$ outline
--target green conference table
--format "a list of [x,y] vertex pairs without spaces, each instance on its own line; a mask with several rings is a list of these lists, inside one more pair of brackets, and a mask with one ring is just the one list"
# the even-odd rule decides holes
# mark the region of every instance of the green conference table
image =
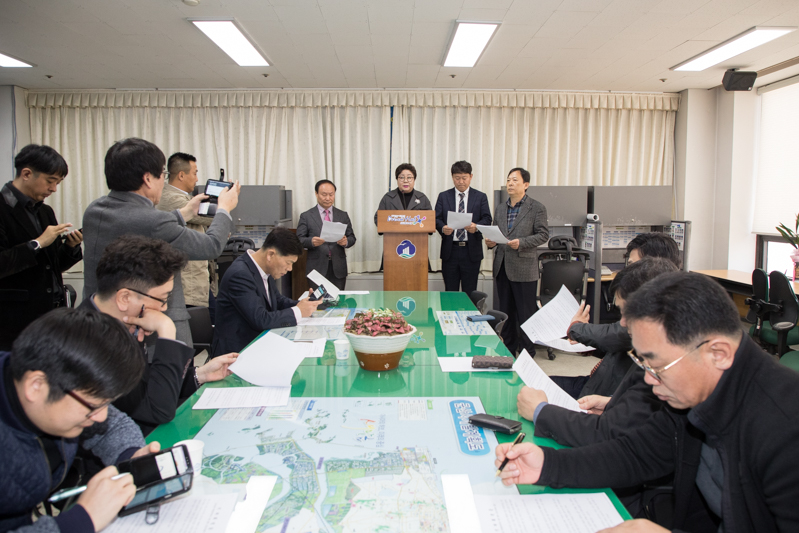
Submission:
[[[428,396],[451,397],[479,396],[487,413],[523,421],[522,431],[526,433],[525,441],[555,448],[563,448],[551,439],[534,437],[533,424],[517,415],[516,398],[523,383],[515,372],[443,373],[436,359],[441,356],[511,355],[496,335],[472,336],[444,336],[436,318],[436,311],[475,311],[475,307],[465,293],[443,292],[372,292],[366,295],[351,295],[339,301],[338,308],[370,308],[384,307],[401,311],[408,322],[417,328],[417,334],[405,351],[398,369],[379,373],[361,370],[351,349],[349,360],[336,360],[332,342],[328,342],[323,357],[305,360],[298,368],[292,379],[291,397],[411,397]],[[158,441],[164,447],[195,436],[214,414],[216,410],[191,410],[202,393],[201,389],[179,407],[174,421],[157,427],[148,437],[147,442]],[[554,489],[532,485],[519,485],[521,494],[551,493],[601,492],[595,489]],[[234,375],[205,387],[234,387],[251,385]],[[611,489],[603,489],[624,519],[632,518]],[[513,441],[513,436],[496,433],[499,443]]]

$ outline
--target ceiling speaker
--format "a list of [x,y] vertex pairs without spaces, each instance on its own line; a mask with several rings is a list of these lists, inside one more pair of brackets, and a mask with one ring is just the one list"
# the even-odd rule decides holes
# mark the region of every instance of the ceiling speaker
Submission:
[[751,72],[737,71],[730,69],[724,73],[722,84],[725,90],[730,91],[751,91],[757,76],[757,72]]

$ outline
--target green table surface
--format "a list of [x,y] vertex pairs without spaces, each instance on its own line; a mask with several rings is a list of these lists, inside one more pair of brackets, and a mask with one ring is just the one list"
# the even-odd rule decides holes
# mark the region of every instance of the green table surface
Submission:
[[[523,383],[515,372],[443,373],[437,361],[438,356],[511,355],[497,336],[444,336],[436,320],[436,310],[476,310],[465,293],[443,292],[373,292],[369,294],[348,296],[339,302],[338,307],[359,308],[385,307],[396,309],[401,298],[408,322],[417,327],[418,342],[411,342],[404,353],[398,369],[386,372],[373,372],[360,369],[352,352],[348,360],[336,360],[332,343],[328,341],[323,358],[307,359],[299,366],[292,379],[291,397],[412,397],[427,396],[450,397],[479,396],[487,413],[522,421],[525,440],[544,446],[563,448],[553,440],[533,436],[533,424],[519,416],[516,406],[516,397]],[[179,407],[174,421],[157,427],[148,437],[147,442],[158,441],[164,447],[195,436],[216,411],[191,409],[202,393],[201,388]],[[549,492],[597,492],[597,489],[555,489],[530,485],[519,485],[521,494]],[[221,381],[208,384],[204,387],[227,387],[250,386],[247,382],[233,375]],[[610,489],[604,489],[623,518],[630,519],[630,515]],[[496,433],[499,443],[513,441],[513,436]],[[414,301],[408,314],[409,296]]]

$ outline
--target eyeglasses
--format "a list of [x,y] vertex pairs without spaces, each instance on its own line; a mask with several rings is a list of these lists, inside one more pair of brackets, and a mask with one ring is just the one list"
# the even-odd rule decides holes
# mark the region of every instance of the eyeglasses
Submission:
[[405,176],[401,176],[397,178],[397,181],[414,181],[415,179],[415,177],[411,176],[409,177]]
[[662,382],[660,375],[670,368],[674,366],[684,358],[699,349],[700,347],[709,342],[709,340],[705,340],[689,351],[674,361],[659,369],[655,369],[652,367],[636,354],[634,349],[629,351],[628,354],[637,365],[639,367],[644,370],[658,382]]
[[71,390],[64,390],[65,393],[74,399],[89,410],[89,412],[86,416],[87,420],[108,406],[112,402],[110,401],[106,402],[99,406],[95,406],[86,401],[79,396]]
[[166,170],[162,170],[161,174],[159,175],[167,177],[168,178],[170,174],[170,172]]
[[144,292],[132,288],[126,287],[122,288],[129,290],[138,294],[149,298],[158,302],[163,306],[167,306],[168,300],[169,295],[168,294],[167,299],[163,299],[155,297]]

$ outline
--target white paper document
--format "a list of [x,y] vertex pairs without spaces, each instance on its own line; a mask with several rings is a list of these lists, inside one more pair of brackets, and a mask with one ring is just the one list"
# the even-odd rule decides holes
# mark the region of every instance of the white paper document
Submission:
[[575,345],[570,345],[567,340],[566,343],[558,343],[557,340],[565,338],[572,319],[579,309],[579,305],[566,286],[562,285],[557,295],[522,324],[521,329],[533,342],[572,352],[584,352],[592,349],[581,344]]
[[578,402],[551,380],[535,362],[526,350],[523,350],[512,367],[528,387],[534,388],[543,391],[547,396],[548,403],[554,405],[578,412],[585,412],[579,406]]
[[588,493],[582,494],[489,495],[475,495],[474,499],[482,528],[482,533],[528,533],[532,531],[539,533],[592,533],[615,526],[624,521],[605,493]]
[[300,319],[297,323],[298,326],[343,326],[346,321],[346,317],[305,317]]
[[277,476],[253,476],[249,478],[246,487],[246,499],[242,502],[238,502],[226,528],[226,533],[253,533],[255,532],[277,480]]
[[472,213],[460,213],[452,211],[449,211],[447,215],[447,221],[446,225],[455,230],[463,229],[471,225],[472,221]]
[[291,387],[243,387],[221,388],[206,388],[200,398],[191,409],[195,410],[214,409],[284,406],[288,404]]
[[491,240],[498,244],[507,244],[509,241],[502,233],[498,226],[477,225],[477,229],[481,232],[486,239]]
[[441,481],[444,494],[450,533],[481,533],[480,517],[474,503],[474,496],[468,475],[455,475],[441,474]]
[[235,362],[229,366],[230,371],[249,382],[262,387],[290,387],[292,377],[297,368],[304,358],[309,355],[310,349],[307,344],[295,343],[270,331],[252,343],[241,352]]
[[125,517],[118,518],[102,531],[109,533],[225,533],[238,498],[238,493],[203,496],[190,496],[182,498],[163,504],[160,508],[158,521],[152,525],[148,525],[145,521],[143,512],[133,514]]
[[305,359],[306,358],[320,358],[323,356],[326,344],[326,338],[319,338],[304,341],[300,339],[299,340],[295,338],[294,343],[300,343],[298,346],[303,349]]
[[593,350],[593,348],[584,345],[580,343],[571,344],[569,340],[561,338],[547,341],[535,341],[538,343],[561,351],[578,353],[579,352],[584,352]]
[[512,372],[512,369],[482,368],[472,368],[472,357],[438,357],[438,361],[442,371],[443,372]]
[[342,239],[345,235],[347,225],[343,223],[327,221],[323,221],[320,237],[322,239],[327,243],[333,244]]
[[308,279],[312,281],[318,285],[322,285],[327,291],[330,296],[334,299],[338,298],[339,294],[340,294],[339,290],[335,285],[314,269],[307,276]]

